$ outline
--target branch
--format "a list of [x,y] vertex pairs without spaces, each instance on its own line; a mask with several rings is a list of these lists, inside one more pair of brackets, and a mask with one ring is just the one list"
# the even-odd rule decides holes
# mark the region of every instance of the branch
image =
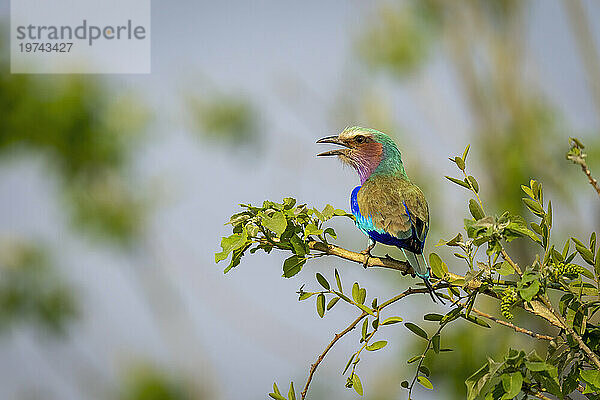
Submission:
[[[318,357],[315,363],[311,365],[308,378],[301,394],[301,399],[304,400],[316,369],[321,363],[328,352],[339,339],[354,329],[359,322],[368,315],[366,312],[362,312],[355,320],[342,331],[339,333],[334,335],[334,337],[329,343]],[[381,310],[390,305],[409,295],[420,293],[426,293],[429,291],[425,288],[421,289],[416,289],[408,288],[408,289],[396,296],[380,305],[377,309]],[[349,253],[353,253],[345,249],[337,248]],[[352,254],[360,255],[357,252]],[[356,261],[361,263],[364,261]]]
[[420,369],[433,341],[433,338],[440,334],[442,330],[446,324],[440,324],[435,334],[430,337],[426,347],[422,354],[421,354],[419,362],[416,368],[415,375],[414,375],[409,387],[408,400],[410,400],[413,398],[411,396],[414,385],[419,375]]
[[306,395],[314,374],[317,368],[324,358],[328,352],[338,340],[346,334],[353,330],[356,326],[362,319],[368,315],[366,312],[362,312],[352,323],[345,328],[342,332],[335,334],[333,340],[327,345],[322,353],[318,357],[315,363],[311,365],[311,366],[307,380],[303,390],[301,393],[301,399],[304,399]]
[[523,333],[537,339],[544,340],[553,340],[554,337],[546,335],[536,333],[503,320],[474,308],[471,308],[471,312],[473,312],[478,315],[490,320],[498,324],[503,325],[512,329],[517,332]]
[[[331,255],[335,256],[364,265],[366,257],[368,257],[367,264],[368,267],[381,267],[399,271],[404,274],[413,274],[414,272],[407,262],[396,260],[390,257],[382,258],[371,256],[370,257],[363,254],[354,252],[334,245],[312,240],[308,244],[310,249],[315,250],[327,255]],[[544,319],[553,325],[561,329],[565,328],[551,312],[538,301],[530,301],[530,305],[522,306],[525,310]],[[449,281],[464,280],[463,276],[449,272],[444,279]],[[498,299],[498,295],[494,292],[490,290],[480,292],[490,297]],[[468,284],[472,287],[479,287],[479,282],[472,281]],[[506,255],[507,261],[509,260],[514,264],[508,255]],[[515,264],[517,271],[521,269]]]
[[570,138],[571,150],[567,154],[567,159],[580,166],[582,170],[587,177],[590,183],[594,188],[600,197],[600,186],[598,182],[591,174],[591,172],[585,160],[587,155],[583,152],[584,145],[580,141],[574,138]]
[[[396,270],[405,275],[409,274],[414,275],[414,271],[407,261],[396,260],[388,256],[384,258],[376,257],[354,252],[334,245],[316,241],[310,241],[308,244],[310,249],[322,252],[322,253],[335,256],[364,265],[368,267],[381,267]],[[464,277],[449,272],[446,277],[450,280],[464,279]]]
[[502,248],[501,253],[503,257],[512,267],[519,276],[523,275],[522,274],[522,272],[518,265],[511,259],[507,253],[504,248]]
[[557,313],[554,309],[552,305],[546,297],[540,296],[542,302],[556,317],[564,327],[565,330],[575,339],[579,346],[586,354],[597,368],[600,369],[600,361],[595,353],[588,347],[580,336],[574,331],[572,327],[568,325],[564,319],[561,314]]

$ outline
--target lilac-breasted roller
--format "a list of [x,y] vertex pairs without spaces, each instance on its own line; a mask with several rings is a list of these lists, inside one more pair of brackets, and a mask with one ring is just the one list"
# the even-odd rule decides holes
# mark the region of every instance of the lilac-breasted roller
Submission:
[[358,173],[361,184],[353,190],[350,197],[351,211],[355,217],[357,227],[370,238],[370,245],[362,252],[369,257],[370,252],[377,242],[387,245],[395,246],[401,249],[417,276],[423,279],[435,303],[434,292],[430,282],[430,269],[423,255],[423,249],[429,226],[429,215],[428,204],[422,191],[409,180],[404,168],[400,152],[395,143],[388,135],[373,129],[358,127],[352,127],[344,129],[340,134],[319,139],[316,143],[332,143],[345,147],[321,153],[317,156],[338,156],[341,161],[352,166]]

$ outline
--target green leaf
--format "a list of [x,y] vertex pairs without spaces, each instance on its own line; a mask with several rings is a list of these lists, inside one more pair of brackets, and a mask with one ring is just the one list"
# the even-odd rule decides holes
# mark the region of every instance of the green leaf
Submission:
[[469,199],[469,209],[472,215],[475,219],[475,220],[479,220],[485,217],[483,210],[477,201],[473,199]]
[[241,233],[235,233],[227,237],[222,237],[221,243],[222,251],[215,254],[215,262],[217,263],[221,261],[226,259],[231,252],[244,246],[248,238],[245,228]]
[[270,216],[264,213],[261,213],[262,225],[273,232],[279,237],[285,230],[287,226],[287,221],[285,215],[280,211],[274,213]]
[[338,289],[339,289],[339,291],[343,293],[343,290],[340,276],[337,269],[335,269],[334,272],[335,277]]
[[429,260],[431,269],[433,275],[440,279],[444,278],[445,274],[444,269],[444,264],[440,257],[435,253],[431,252],[429,256]]
[[299,301],[302,301],[307,299],[311,297],[316,293],[312,292],[304,292],[306,293],[301,293],[299,296]]
[[362,305],[365,302],[366,298],[366,289],[362,288],[360,288],[357,302]]
[[429,314],[425,314],[423,318],[428,321],[441,321],[443,317],[443,315],[435,313],[427,313]]
[[363,388],[359,377],[355,374],[353,374],[352,379],[352,383],[353,387],[357,393],[361,396],[363,395]]
[[338,297],[333,297],[328,303],[326,308],[328,311],[334,307],[336,305],[340,298]]
[[356,355],[356,353],[354,353],[350,358],[347,363],[342,373],[342,375],[344,375],[348,369],[354,359]]
[[352,290],[352,296],[355,302],[360,303],[359,301],[360,289],[359,285],[356,281],[353,285]]
[[269,394],[270,397],[276,400],[287,400],[286,398],[282,396],[275,382],[273,385],[273,388],[274,392]]
[[522,386],[523,382],[523,375],[519,372],[514,372],[512,373],[506,373],[501,376],[502,381],[502,385],[506,393],[503,398],[512,399],[517,396],[521,391]]
[[594,265],[594,256],[592,252],[587,248],[576,243],[575,247],[577,251],[586,262],[591,265]]
[[331,205],[327,204],[321,213],[323,215],[324,219],[324,220],[328,220],[332,218],[334,214],[335,210]]
[[337,237],[336,233],[334,229],[330,227],[329,227],[324,230],[324,234],[326,234],[330,235],[333,239],[337,239]]
[[470,185],[462,180],[448,176],[445,176],[446,178],[452,182],[465,188],[470,190]]
[[407,360],[407,364],[409,364],[413,363],[422,358],[422,355],[420,354],[415,356],[414,356]]
[[330,290],[330,286],[328,282],[325,277],[321,274],[320,273],[316,273],[316,278],[318,282],[321,286],[327,290]]
[[504,366],[504,363],[500,363],[496,362],[489,357],[487,363],[469,377],[465,382],[467,389],[467,400],[475,400],[480,393],[485,393],[489,392],[491,387],[495,384],[496,380],[494,378],[499,369]]
[[535,197],[532,190],[528,187],[524,185],[521,185],[522,190],[527,194],[530,198],[535,199]]
[[540,284],[538,280],[535,280],[527,287],[520,289],[519,288],[519,293],[522,299],[526,301],[530,301],[536,296],[540,289]]
[[387,341],[377,341],[368,346],[367,345],[365,349],[368,351],[375,351],[381,349],[387,345]]
[[595,262],[594,269],[596,277],[599,277],[600,275],[600,247],[599,247],[597,252]]
[[400,317],[394,316],[395,317],[390,317],[384,320],[381,324],[382,325],[389,325],[398,323],[403,321],[404,320]]
[[534,361],[536,362],[525,361],[525,366],[531,371],[537,371],[535,372],[544,371],[550,371],[554,369],[555,367],[545,362],[540,361],[540,362]]
[[296,256],[298,255],[293,255],[285,260],[283,266],[283,277],[289,278],[297,274],[301,270],[303,265],[306,263],[306,259]]
[[325,297],[323,293],[320,293],[317,297],[316,302],[316,306],[318,314],[321,318],[323,318],[325,311]]
[[283,203],[284,209],[292,209],[296,203],[296,199],[295,198],[287,197],[283,199]]
[[415,324],[413,323],[407,322],[406,324],[405,322],[405,327],[412,331],[412,332],[426,340],[428,339],[428,336],[426,332],[421,328]]
[[453,160],[461,171],[464,171],[465,167],[465,163],[463,159],[459,157],[455,157],[454,160]]
[[429,379],[424,376],[420,375],[417,377],[417,381],[425,388],[431,390],[433,389],[433,386]]
[[474,323],[480,326],[487,328],[491,328],[489,324],[482,319],[474,316],[475,315],[470,315],[468,316],[461,314],[461,317],[466,320],[470,322]]
[[441,335],[437,334],[432,337],[432,343],[434,351],[436,354],[439,353],[440,349],[440,336]]
[[242,257],[245,251],[250,247],[251,243],[247,241],[246,245],[243,246],[233,251],[231,259],[229,265],[224,269],[223,273],[226,273],[231,269],[235,267],[240,264],[241,260]]
[[368,332],[368,319],[365,319],[363,322],[361,332],[361,336],[363,340],[367,340],[366,339]]
[[307,254],[307,250],[305,242],[297,235],[295,234],[290,238],[290,242],[292,246],[294,254],[298,255],[299,257],[303,257]]
[[290,388],[288,394],[288,399],[291,400],[296,400],[295,391],[294,389],[293,382],[290,383]]
[[467,156],[470,148],[470,144],[468,144],[465,149],[463,153],[462,158],[463,162],[466,162]]
[[479,191],[479,185],[476,179],[472,176],[468,176],[467,179],[469,183],[470,183],[473,188],[473,189],[477,194]]
[[304,233],[304,237],[306,238],[311,235],[319,235],[323,233],[323,230],[318,228],[314,223],[309,223],[305,228]]
[[501,275],[505,276],[510,275],[515,273],[515,271],[513,267],[506,261],[503,261],[498,270],[498,273]]
[[369,314],[374,316],[376,315],[373,310],[363,304],[358,303],[357,306],[363,311]]
[[541,217],[544,216],[544,211],[541,205],[537,202],[528,198],[522,198],[522,200],[532,213]]
[[600,371],[598,370],[584,370],[580,371],[580,376],[582,380],[596,388],[600,388]]

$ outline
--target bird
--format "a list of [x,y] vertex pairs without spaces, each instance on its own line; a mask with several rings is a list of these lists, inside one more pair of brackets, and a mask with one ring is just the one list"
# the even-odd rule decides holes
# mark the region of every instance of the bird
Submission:
[[350,198],[351,211],[355,218],[355,223],[359,230],[369,237],[369,246],[360,253],[365,255],[365,269],[372,250],[377,243],[393,246],[401,249],[416,275],[423,280],[433,301],[436,302],[436,297],[444,304],[439,294],[435,293],[430,281],[430,268],[423,254],[424,245],[429,229],[429,212],[427,200],[420,188],[411,182],[405,170],[400,152],[395,142],[386,134],[378,130],[356,126],[346,128],[338,135],[329,136],[319,139],[316,143],[327,143],[339,145],[343,148],[322,152],[316,156],[337,156],[343,163],[355,168],[361,183],[352,190]]

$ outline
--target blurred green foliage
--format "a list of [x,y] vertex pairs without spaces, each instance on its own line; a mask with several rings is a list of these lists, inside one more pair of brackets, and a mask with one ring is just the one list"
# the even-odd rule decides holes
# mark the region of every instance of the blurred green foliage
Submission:
[[71,288],[64,284],[52,267],[48,255],[44,249],[27,242],[20,242],[13,240],[7,240],[0,243],[0,330],[4,331],[19,322],[28,323],[33,323],[45,331],[54,334],[63,334],[69,322],[77,316],[77,309]]
[[146,118],[144,109],[131,99],[124,97],[114,98],[101,80],[78,76],[50,77],[27,75],[1,74],[0,79],[0,156],[14,156],[28,151],[41,152],[55,169],[64,187],[65,198],[68,202],[78,225],[119,242],[128,242],[137,235],[143,215],[142,198],[131,186],[126,174],[127,163],[131,157],[130,152],[131,145],[137,140]]
[[[543,87],[525,76],[524,35],[528,23],[530,3],[511,0],[479,0],[468,2],[452,2],[440,0],[410,0],[400,4],[384,3],[377,14],[367,25],[358,41],[358,57],[366,64],[388,72],[392,77],[401,80],[426,67],[434,46],[443,51],[455,71],[474,123],[473,139],[481,153],[478,161],[486,183],[483,189],[495,207],[521,213],[525,207],[519,200],[519,185],[528,182],[533,176],[545,182],[547,186],[567,200],[573,199],[559,182],[572,172],[559,162],[561,151],[552,146],[560,136],[572,131],[565,123],[559,110],[544,95]],[[593,149],[600,140],[597,136],[586,139]],[[411,132],[395,129],[390,131],[409,137]]]
[[234,147],[253,146],[257,144],[260,138],[260,123],[256,108],[249,99],[238,95],[230,95],[219,93],[213,93],[209,96],[189,95],[188,106],[192,119],[192,129],[208,141],[225,144]]
[[147,364],[143,364],[129,370],[125,375],[126,379],[121,388],[120,400],[198,400],[206,397],[201,394],[196,394],[194,390],[184,382],[175,378],[165,371]]
[[405,77],[407,73],[412,72],[423,64],[429,56],[434,37],[437,32],[438,11],[430,1],[413,1],[400,4],[385,3],[379,10],[377,17],[373,19],[358,42],[358,51],[366,63],[373,68],[385,70],[390,72],[399,78]]

